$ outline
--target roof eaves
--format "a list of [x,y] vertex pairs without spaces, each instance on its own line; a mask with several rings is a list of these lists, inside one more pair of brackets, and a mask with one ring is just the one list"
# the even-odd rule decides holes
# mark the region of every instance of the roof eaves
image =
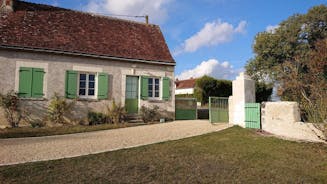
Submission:
[[24,47],[20,46],[4,45],[0,45],[0,48],[6,49],[21,50],[28,51],[41,52],[58,54],[71,55],[76,56],[80,56],[96,58],[105,59],[120,60],[134,62],[146,63],[155,64],[165,65],[176,66],[176,65],[175,61],[170,62],[166,61],[162,61],[146,60],[131,58],[127,58],[112,56],[105,55],[101,55],[86,53],[79,52],[67,51],[58,50],[41,48]]

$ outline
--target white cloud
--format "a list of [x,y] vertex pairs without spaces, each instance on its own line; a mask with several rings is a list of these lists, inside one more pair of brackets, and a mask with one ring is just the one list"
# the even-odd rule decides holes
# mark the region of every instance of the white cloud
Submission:
[[269,25],[267,26],[265,31],[271,33],[275,33],[276,32],[276,28],[277,29],[281,26],[277,25]]
[[218,60],[214,59],[210,59],[202,62],[194,68],[192,69],[183,71],[182,73],[176,76],[176,78],[180,79],[180,80],[192,78],[198,78],[203,76],[206,75],[214,77],[218,79],[233,79],[244,69],[234,69],[232,65],[229,62],[225,61],[221,63]]
[[245,33],[246,32],[246,28],[247,22],[245,21],[241,21],[238,26],[235,30],[236,33]]
[[212,22],[206,23],[202,29],[194,35],[184,41],[184,43],[178,48],[174,51],[175,55],[177,55],[184,52],[194,52],[203,47],[215,46],[223,43],[230,42],[233,38],[234,35],[238,33],[245,33],[246,23],[247,25],[246,21],[241,21],[235,29],[232,24],[225,22],[220,21],[222,20],[218,20]]
[[96,13],[106,14],[125,15],[139,16],[140,15],[149,15],[150,22],[155,23],[160,23],[164,22],[167,18],[168,17],[167,6],[173,0],[157,0],[153,1],[143,0],[89,0],[89,1],[86,7],[85,6],[86,11]]
[[53,0],[51,5],[57,7],[60,5],[58,1],[59,0]]

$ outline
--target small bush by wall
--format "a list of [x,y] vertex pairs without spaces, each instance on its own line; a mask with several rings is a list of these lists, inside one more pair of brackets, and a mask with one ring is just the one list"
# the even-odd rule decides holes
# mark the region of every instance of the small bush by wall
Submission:
[[158,120],[159,112],[159,107],[157,106],[153,106],[152,108],[150,107],[142,106],[140,110],[140,112],[142,119],[144,123],[154,122],[154,121]]
[[55,93],[50,102],[48,108],[48,116],[49,120],[57,124],[64,124],[68,122],[69,122],[70,119],[69,114],[75,104],[75,101],[70,101],[72,102],[67,101],[64,97],[60,97],[59,95]]
[[20,106],[20,100],[18,96],[18,94],[13,91],[11,91],[4,95],[0,94],[0,107],[2,107],[4,111],[5,117],[10,126],[13,128],[19,127],[19,124],[23,118],[23,113]]
[[107,115],[114,124],[122,123],[125,119],[126,118],[126,114],[127,114],[125,110],[125,107],[120,104],[122,103],[116,103],[114,99],[111,105],[107,105]]
[[89,112],[88,115],[88,119],[89,125],[96,125],[100,124],[111,123],[111,122],[108,116],[102,113],[98,112]]

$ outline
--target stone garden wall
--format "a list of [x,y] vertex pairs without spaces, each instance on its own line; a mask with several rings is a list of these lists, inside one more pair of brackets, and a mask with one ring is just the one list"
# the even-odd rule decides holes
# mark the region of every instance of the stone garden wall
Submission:
[[261,111],[261,116],[262,128],[263,130],[273,134],[287,138],[317,142],[323,141],[317,137],[320,136],[324,137],[321,132],[312,125],[314,124],[301,122],[300,113],[299,107],[297,102],[266,102],[262,104]]

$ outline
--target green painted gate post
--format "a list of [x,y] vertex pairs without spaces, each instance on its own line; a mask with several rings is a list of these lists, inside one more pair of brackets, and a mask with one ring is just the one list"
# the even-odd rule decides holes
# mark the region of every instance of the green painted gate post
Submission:
[[212,118],[211,105],[211,97],[209,97],[209,122],[212,123]]

